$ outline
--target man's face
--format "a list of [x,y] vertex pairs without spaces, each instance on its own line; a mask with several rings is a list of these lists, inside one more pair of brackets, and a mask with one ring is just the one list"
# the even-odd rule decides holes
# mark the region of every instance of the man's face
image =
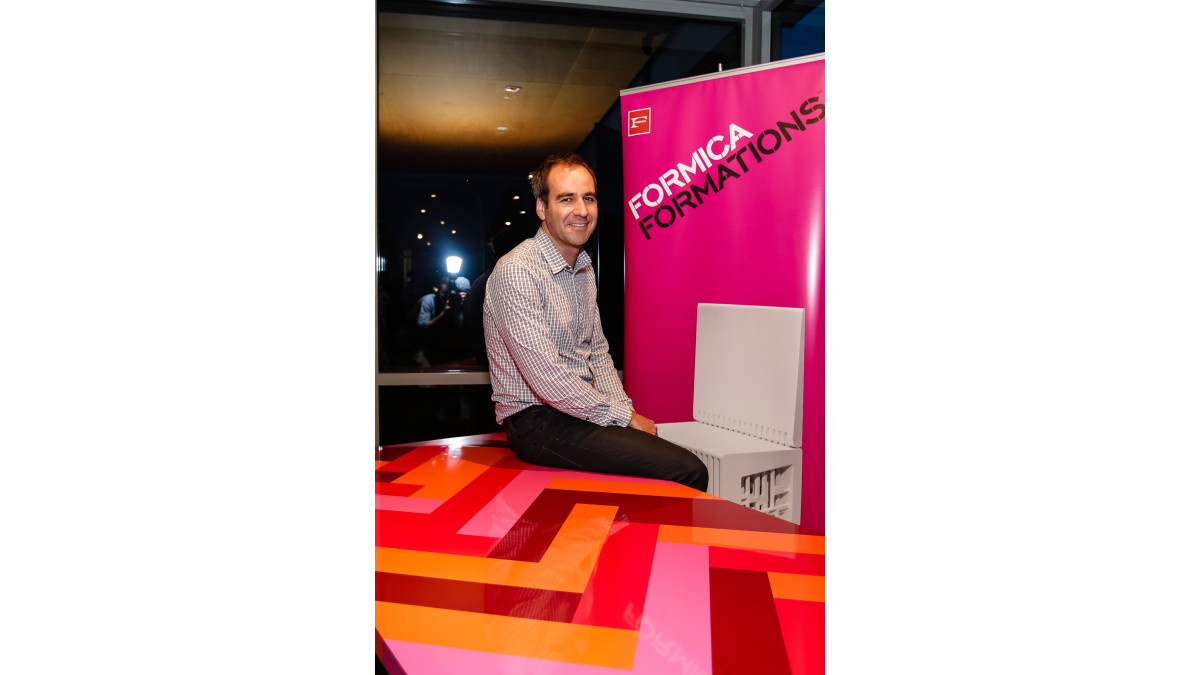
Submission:
[[545,201],[538,201],[536,208],[539,218],[545,222],[545,227],[550,238],[569,263],[573,261],[596,227],[597,217],[597,204],[594,181],[589,171],[585,167],[559,164],[553,167],[548,176],[548,192]]

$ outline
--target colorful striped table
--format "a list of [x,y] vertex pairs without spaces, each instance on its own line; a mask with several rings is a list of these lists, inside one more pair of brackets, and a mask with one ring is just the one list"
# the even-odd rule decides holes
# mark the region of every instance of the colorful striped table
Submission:
[[598,675],[622,673],[694,675],[820,673],[824,671],[824,539],[792,524],[693,489],[664,481],[528,466],[513,455],[503,433],[382,447],[376,457],[376,653],[391,675],[491,674]]

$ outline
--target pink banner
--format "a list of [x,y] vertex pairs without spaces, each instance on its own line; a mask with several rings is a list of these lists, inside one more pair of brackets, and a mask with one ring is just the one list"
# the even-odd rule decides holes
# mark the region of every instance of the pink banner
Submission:
[[824,58],[805,57],[622,94],[625,237],[625,387],[638,411],[659,423],[691,421],[697,304],[701,302],[805,308],[801,513],[801,525],[824,533]]

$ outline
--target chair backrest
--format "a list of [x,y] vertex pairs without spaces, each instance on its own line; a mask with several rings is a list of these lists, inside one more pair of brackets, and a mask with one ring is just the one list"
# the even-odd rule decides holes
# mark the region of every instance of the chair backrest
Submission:
[[802,427],[804,323],[804,309],[795,308],[699,303],[697,311],[697,327],[693,416],[696,421],[793,447],[800,447]]

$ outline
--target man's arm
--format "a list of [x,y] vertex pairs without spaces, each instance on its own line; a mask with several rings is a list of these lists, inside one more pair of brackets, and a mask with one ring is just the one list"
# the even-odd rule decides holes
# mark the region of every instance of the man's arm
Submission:
[[609,352],[609,344],[602,328],[598,306],[593,308],[592,335],[591,343],[592,347],[591,366],[596,390],[611,399],[619,401],[632,408],[632,401],[625,391],[621,382],[613,361]]
[[[619,377],[609,351],[609,344],[602,328],[598,306],[594,309],[591,361],[595,387],[598,391],[612,399],[621,401],[632,409],[632,401],[625,391]],[[630,422],[626,426],[657,436],[657,427],[655,422],[633,410]]]
[[489,280],[486,301],[490,306],[495,329],[525,382],[539,400],[567,414],[604,426],[628,426],[634,412],[626,401],[612,398],[585,382],[565,365],[552,338],[534,273],[516,263],[497,267]]

